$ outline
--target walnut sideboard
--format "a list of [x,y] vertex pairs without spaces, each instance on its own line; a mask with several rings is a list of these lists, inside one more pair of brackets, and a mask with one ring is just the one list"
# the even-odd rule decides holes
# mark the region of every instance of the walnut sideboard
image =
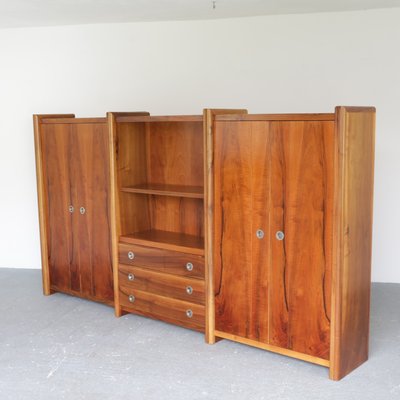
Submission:
[[148,112],[108,113],[106,118],[76,118],[72,115],[35,115],[34,120],[43,280],[44,293],[62,292],[114,305],[117,316],[127,313],[142,315],[203,332],[207,343],[228,339],[328,367],[331,379],[339,380],[368,359],[375,124],[375,109],[371,107],[336,107],[334,114],[248,114],[246,110],[205,109],[202,115],[182,116],[150,116]]

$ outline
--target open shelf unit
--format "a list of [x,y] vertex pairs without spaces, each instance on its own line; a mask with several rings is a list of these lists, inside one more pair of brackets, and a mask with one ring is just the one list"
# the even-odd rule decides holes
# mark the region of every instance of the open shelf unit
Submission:
[[204,173],[203,116],[170,116],[166,117],[136,116],[116,116],[114,120],[116,151],[117,195],[119,214],[119,241],[204,255]]

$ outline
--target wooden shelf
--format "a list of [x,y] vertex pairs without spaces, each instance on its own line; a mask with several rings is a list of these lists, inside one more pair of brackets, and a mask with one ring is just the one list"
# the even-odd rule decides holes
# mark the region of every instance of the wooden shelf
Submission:
[[204,255],[204,238],[192,235],[158,230],[147,230],[119,237],[121,242],[143,245],[145,246],[177,251],[186,252],[193,254]]
[[166,196],[170,196],[192,198],[197,198],[201,199],[204,198],[204,188],[200,186],[169,185],[163,184],[142,184],[129,187],[122,187],[121,190],[123,192],[134,193],[149,194]]

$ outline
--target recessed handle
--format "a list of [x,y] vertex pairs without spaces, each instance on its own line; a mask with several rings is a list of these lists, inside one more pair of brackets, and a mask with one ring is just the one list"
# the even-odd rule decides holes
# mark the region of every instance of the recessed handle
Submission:
[[131,261],[132,260],[135,258],[135,254],[131,251],[129,251],[128,253],[128,257]]
[[133,295],[129,295],[128,300],[129,298],[129,302],[134,303],[135,301],[135,296]]
[[283,240],[285,235],[284,236],[284,232],[280,231],[277,231],[276,234],[276,239],[280,241]]
[[190,295],[193,293],[193,288],[190,286],[186,286],[186,293]]
[[135,277],[133,273],[129,273],[128,276],[128,280],[130,281],[134,281],[135,279]]
[[186,267],[187,271],[192,271],[194,267],[193,264],[194,263],[189,262],[187,264],[186,262]]
[[259,239],[263,239],[265,235],[263,230],[259,229],[256,232],[256,237]]
[[84,207],[80,207],[80,214],[83,214],[81,215],[85,214],[86,211]]
[[187,309],[189,310],[186,310],[186,315],[188,318],[192,318],[193,316],[193,311],[191,309]]

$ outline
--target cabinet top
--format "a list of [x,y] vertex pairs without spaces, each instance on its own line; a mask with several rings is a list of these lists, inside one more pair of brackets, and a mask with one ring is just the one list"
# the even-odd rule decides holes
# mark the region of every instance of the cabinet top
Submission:
[[286,121],[284,120],[293,121],[335,121],[335,113],[314,113],[312,114],[228,114],[216,115],[215,118],[216,121]]

